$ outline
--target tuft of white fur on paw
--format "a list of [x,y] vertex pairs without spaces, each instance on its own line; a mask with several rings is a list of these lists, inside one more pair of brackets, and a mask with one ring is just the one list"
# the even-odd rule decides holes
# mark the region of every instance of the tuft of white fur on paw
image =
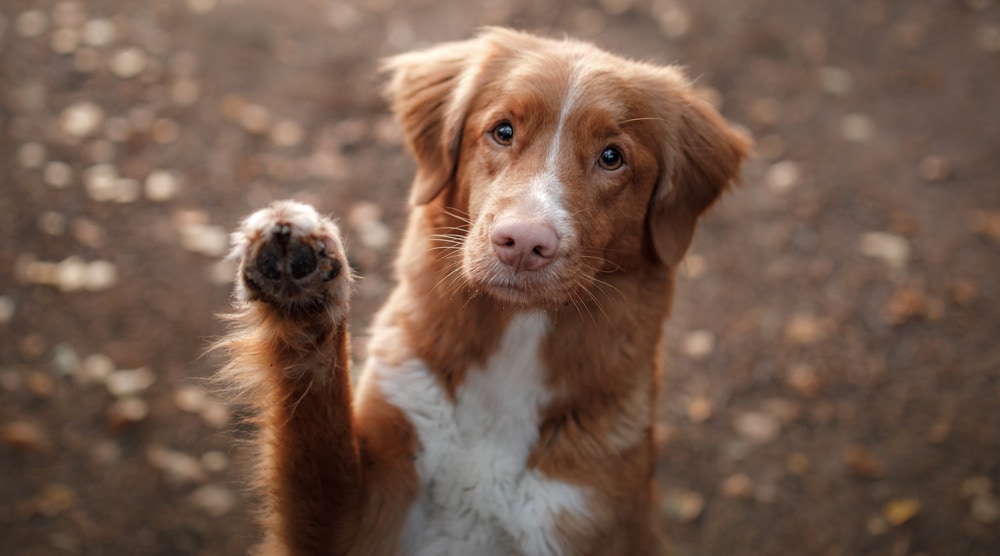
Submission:
[[353,278],[346,260],[345,252],[339,229],[331,219],[321,216],[312,206],[289,200],[276,202],[246,218],[232,238],[233,247],[229,257],[239,261],[239,270],[236,282],[236,297],[244,302],[261,302],[291,312],[311,312],[321,310],[340,316],[345,316]]

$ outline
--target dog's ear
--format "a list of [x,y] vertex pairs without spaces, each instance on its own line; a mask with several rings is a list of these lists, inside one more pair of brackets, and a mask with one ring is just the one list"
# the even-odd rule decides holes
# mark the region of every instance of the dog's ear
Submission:
[[667,125],[674,127],[667,135],[662,174],[652,198],[647,217],[650,237],[656,256],[664,265],[675,266],[682,259],[692,240],[697,220],[739,176],[741,163],[752,150],[752,141],[747,134],[731,127],[713,107],[687,90],[674,92],[679,95],[678,100],[669,103],[664,119]]
[[423,50],[390,57],[382,62],[381,71],[390,77],[383,91],[397,120],[401,126],[406,143],[416,159],[418,167],[410,199],[413,204],[426,204],[437,196],[454,178],[463,125],[475,87],[477,58],[480,40],[474,39],[468,41],[445,43]]

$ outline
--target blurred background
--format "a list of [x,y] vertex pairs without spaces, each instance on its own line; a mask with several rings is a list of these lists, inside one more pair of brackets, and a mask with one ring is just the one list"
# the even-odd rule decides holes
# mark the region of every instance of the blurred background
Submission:
[[224,261],[228,233],[242,216],[276,198],[296,197],[340,216],[355,269],[364,276],[352,308],[357,354],[363,354],[365,327],[392,284],[391,265],[414,167],[377,91],[376,60],[382,56],[471,35],[478,25],[495,24],[587,39],[632,58],[685,65],[702,93],[757,139],[757,155],[745,166],[744,182],[705,218],[681,271],[674,314],[667,328],[666,379],[655,436],[660,444],[661,520],[679,555],[1000,555],[1000,3],[993,0],[798,2],[787,0],[623,0],[563,1],[243,0],[3,0],[0,17],[0,554],[241,554],[258,538],[245,483],[247,425],[204,382],[221,361],[204,350],[223,330],[214,315],[227,311],[233,267]]

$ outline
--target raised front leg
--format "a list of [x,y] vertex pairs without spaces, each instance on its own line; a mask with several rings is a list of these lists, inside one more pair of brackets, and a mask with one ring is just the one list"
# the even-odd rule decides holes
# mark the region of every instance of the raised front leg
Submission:
[[235,327],[223,343],[232,360],[221,374],[227,383],[240,391],[242,400],[253,405],[259,413],[261,459],[259,481],[267,502],[264,520],[267,535],[261,554],[347,554],[356,543],[364,496],[361,458],[352,415],[347,318],[352,279],[336,224],[318,214],[311,206],[282,200],[248,217],[234,236],[233,256],[241,261],[236,282],[236,314],[231,317]]

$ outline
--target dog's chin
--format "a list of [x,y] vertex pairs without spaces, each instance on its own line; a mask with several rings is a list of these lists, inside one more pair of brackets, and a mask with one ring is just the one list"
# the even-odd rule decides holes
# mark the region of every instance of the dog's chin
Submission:
[[473,291],[490,296],[502,305],[528,309],[536,308],[557,307],[572,303],[573,299],[585,294],[569,287],[556,277],[548,276],[543,277],[530,274],[521,275],[506,273],[492,273],[484,275],[470,275],[466,272],[466,278]]

